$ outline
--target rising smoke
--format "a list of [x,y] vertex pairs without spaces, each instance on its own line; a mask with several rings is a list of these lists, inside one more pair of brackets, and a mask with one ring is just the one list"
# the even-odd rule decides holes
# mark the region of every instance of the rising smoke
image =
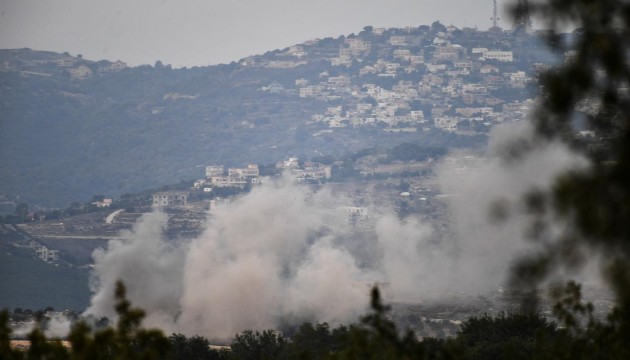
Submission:
[[[457,258],[454,269],[457,279],[461,282],[460,287],[464,292],[487,292],[499,283],[505,281],[509,269],[515,258],[537,250],[543,244],[535,244],[526,236],[534,218],[523,209],[523,196],[533,190],[547,190],[558,175],[570,169],[587,166],[586,160],[572,152],[563,145],[557,142],[539,144],[516,160],[506,154],[514,144],[527,143],[532,137],[533,129],[530,123],[520,122],[495,127],[489,138],[487,153],[483,158],[472,158],[467,153],[456,153],[441,164],[438,174],[443,193],[450,195],[446,199],[452,218],[454,247]],[[491,210],[499,204],[505,213],[502,217],[502,221],[497,221]],[[556,222],[558,227],[567,225]]]
[[438,179],[451,212],[453,236],[437,241],[432,225],[411,217],[401,221],[390,211],[375,204],[368,209],[374,223],[374,237],[362,248],[351,243],[353,228],[337,209],[351,204],[350,200],[332,194],[326,187],[314,192],[285,178],[256,187],[248,194],[214,211],[208,218],[205,230],[198,238],[174,245],[163,237],[162,232],[168,218],[160,212],[145,215],[132,231],[125,234],[126,241],[110,241],[107,249],[95,252],[95,268],[92,285],[93,295],[87,314],[113,317],[113,289],[116,279],[122,279],[127,286],[130,300],[148,312],[147,324],[171,331],[202,335],[215,340],[224,340],[245,329],[261,330],[306,321],[325,321],[333,324],[354,321],[367,310],[369,285],[382,283],[393,300],[420,301],[455,292],[476,294],[497,289],[505,280],[510,261],[528,247],[523,235],[527,220],[515,215],[499,225],[489,221],[488,208],[497,198],[516,203],[524,192],[534,187],[544,188],[558,172],[580,164],[580,160],[563,147],[553,144],[545,145],[516,164],[502,161],[496,150],[515,134],[532,133],[525,125],[509,125],[493,131],[487,156],[482,159],[463,153],[451,154],[438,168]]

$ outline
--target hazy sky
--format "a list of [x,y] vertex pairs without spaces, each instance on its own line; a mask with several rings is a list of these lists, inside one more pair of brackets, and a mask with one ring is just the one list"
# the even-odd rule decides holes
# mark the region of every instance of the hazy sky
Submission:
[[[428,25],[437,20],[446,25],[487,29],[491,24],[492,0],[210,0],[0,0],[0,49],[29,47],[36,50],[67,51],[74,55],[80,54],[89,59],[123,60],[131,65],[152,64],[157,60],[178,67],[232,62],[246,56],[285,47],[315,38],[332,37],[360,32],[364,26],[393,27]],[[498,0],[500,10],[510,0]]]

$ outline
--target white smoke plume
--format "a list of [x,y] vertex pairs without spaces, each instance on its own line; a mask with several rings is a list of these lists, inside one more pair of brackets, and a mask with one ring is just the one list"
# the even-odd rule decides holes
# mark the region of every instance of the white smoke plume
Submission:
[[166,214],[155,212],[142,217],[132,232],[125,232],[121,234],[126,240],[111,240],[106,250],[98,249],[94,252],[94,274],[90,286],[94,294],[91,300],[91,304],[86,313],[114,318],[114,293],[116,281],[121,280],[126,284],[128,297],[140,303],[148,315],[148,321],[157,323],[159,319],[167,324],[178,313],[179,308],[177,304],[183,290],[182,285],[183,270],[186,247],[175,247],[166,242],[162,235],[162,231],[166,225],[167,219]]
[[12,335],[18,338],[26,338],[34,329],[38,328],[44,331],[45,336],[49,338],[65,338],[70,332],[72,325],[72,321],[64,313],[56,312],[45,312],[42,316],[42,322],[38,323],[38,321],[34,319],[26,322],[21,322],[16,324],[12,324]]
[[69,333],[71,329],[72,323],[67,317],[60,313],[55,313],[50,317],[45,330],[45,336],[49,338],[62,338],[66,337]]
[[[451,213],[455,233],[454,240],[458,255],[454,270],[461,290],[465,292],[477,291],[482,293],[504,280],[511,264],[516,257],[534,249],[534,244],[526,237],[532,218],[526,214],[522,206],[523,195],[532,190],[547,190],[558,175],[570,169],[587,166],[586,160],[571,151],[565,146],[557,142],[542,144],[524,154],[522,158],[512,162],[505,157],[506,146],[512,145],[519,139],[530,139],[534,131],[529,122],[518,122],[495,127],[490,135],[487,154],[484,158],[472,161],[470,154],[463,153],[453,154],[449,161],[444,162],[438,172],[443,193],[448,194],[447,201]],[[497,204],[506,205],[503,209],[509,212],[503,221],[498,222],[491,216],[491,208]],[[557,226],[566,226],[558,223]]]
[[129,299],[148,312],[147,323],[172,331],[204,335],[213,339],[228,339],[243,329],[265,329],[306,320],[326,321],[336,323],[352,321],[366,310],[367,300],[365,282],[375,281],[375,276],[357,266],[356,260],[336,238],[349,229],[345,219],[336,217],[336,200],[326,191],[312,193],[284,178],[280,181],[255,188],[252,192],[213,212],[202,235],[185,245],[176,247],[168,245],[161,235],[166,219],[163,213],[146,214],[124,241],[110,241],[108,249],[96,252],[92,304],[85,313],[112,317],[114,281],[121,278],[127,286]]
[[176,246],[163,239],[162,230],[167,220],[163,213],[146,214],[124,241],[111,241],[107,249],[95,252],[95,268],[92,287],[94,294],[87,314],[112,317],[114,283],[119,278],[126,284],[130,301],[148,311],[147,325],[188,334],[199,334],[214,340],[227,340],[245,329],[261,330],[306,321],[326,321],[333,324],[352,322],[367,311],[369,284],[384,283],[394,298],[408,302],[439,297],[440,293],[466,292],[476,294],[497,288],[503,284],[510,261],[528,245],[523,239],[525,220],[517,216],[498,226],[489,221],[488,208],[495,199],[516,200],[533,186],[546,187],[555,175],[569,167],[581,164],[580,160],[563,147],[551,144],[529,154],[525,160],[514,164],[504,163],[494,152],[494,147],[514,135],[532,131],[519,125],[500,128],[492,133],[488,157],[467,168],[468,154],[454,154],[438,168],[438,177],[443,193],[447,194],[454,236],[445,238],[435,237],[432,225],[411,217],[402,221],[389,211],[373,206],[369,212],[375,220],[374,238],[365,240],[365,247],[348,240],[353,229],[336,209],[352,202],[325,189],[314,192],[285,178],[256,187],[250,193],[215,211],[208,218],[205,231],[196,239]]
[[452,290],[454,283],[450,270],[454,265],[455,259],[452,254],[451,242],[438,242],[432,235],[432,227],[415,219],[409,219],[403,223],[394,216],[389,214],[381,217],[377,223],[376,230],[380,245],[383,249],[383,269],[390,292],[398,301],[415,301],[428,299]]
[[335,323],[352,320],[354,314],[365,309],[365,293],[357,285],[362,281],[369,280],[358,268],[354,258],[342,247],[334,244],[330,232],[325,229],[326,219],[334,208],[330,208],[330,197],[324,192],[309,196],[303,187],[297,187],[286,179],[278,183],[261,186],[231,205],[220,209],[211,217],[206,232],[192,243],[186,262],[183,281],[185,290],[181,299],[182,314],[177,323],[185,329],[221,338],[229,337],[244,329],[260,329],[273,327],[292,318],[313,319]]

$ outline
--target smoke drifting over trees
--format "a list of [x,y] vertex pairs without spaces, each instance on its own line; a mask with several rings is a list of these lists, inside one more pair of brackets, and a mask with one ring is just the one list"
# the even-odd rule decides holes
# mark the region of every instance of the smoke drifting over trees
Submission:
[[512,216],[497,226],[487,210],[499,198],[502,211],[520,212],[519,207],[508,207],[533,187],[545,188],[556,174],[572,166],[581,166],[582,162],[561,145],[550,144],[530,153],[524,161],[510,162],[498,157],[498,150],[516,135],[531,134],[530,130],[520,125],[509,125],[493,131],[487,157],[471,163],[468,154],[451,154],[439,168],[438,177],[453,217],[453,236],[438,240],[431,225],[414,218],[399,220],[392,211],[373,204],[368,210],[375,223],[375,239],[367,239],[362,252],[369,251],[367,264],[351,240],[353,228],[337,208],[352,205],[350,200],[331,193],[326,187],[314,192],[285,178],[263,184],[231,203],[219,208],[208,217],[205,231],[198,238],[175,245],[163,238],[162,231],[168,218],[162,213],[146,214],[124,241],[111,241],[107,249],[94,253],[95,265],[92,287],[94,294],[87,313],[99,316],[113,316],[113,293],[116,280],[121,278],[129,287],[128,299],[147,311],[147,325],[192,335],[199,334],[215,340],[224,340],[245,329],[261,330],[309,321],[324,321],[334,324],[353,322],[367,310],[368,290],[373,283],[382,283],[392,298],[408,301],[426,301],[447,293],[481,293],[502,287],[511,261],[525,250],[524,230],[529,223],[527,216]]

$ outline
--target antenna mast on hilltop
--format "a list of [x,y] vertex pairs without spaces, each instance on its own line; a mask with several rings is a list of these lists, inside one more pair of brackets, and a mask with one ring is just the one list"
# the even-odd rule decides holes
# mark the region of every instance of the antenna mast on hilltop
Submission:
[[527,0],[518,0],[517,5],[514,12],[514,20],[513,31],[521,31],[528,32],[531,28],[531,20],[529,14],[529,5]]
[[493,24],[492,27],[494,29],[498,28],[498,21],[501,19],[498,17],[497,4],[497,0],[493,0],[493,16],[491,17],[492,23]]

